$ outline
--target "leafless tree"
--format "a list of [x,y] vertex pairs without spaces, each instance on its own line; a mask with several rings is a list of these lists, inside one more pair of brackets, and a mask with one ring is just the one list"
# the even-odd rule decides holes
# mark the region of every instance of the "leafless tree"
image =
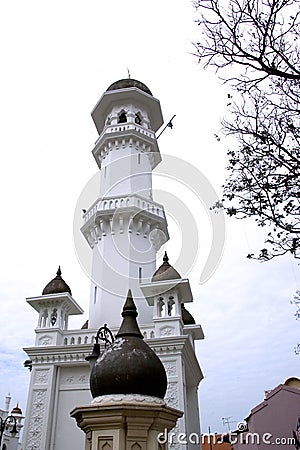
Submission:
[[299,46],[300,18],[299,0],[198,0],[194,2],[197,11],[201,37],[195,44],[195,52],[204,68],[212,67],[224,82],[230,85],[232,90],[228,97],[228,116],[223,121],[223,131],[226,135],[235,136],[238,145],[228,151],[228,175],[224,186],[222,203],[215,207],[224,207],[229,215],[238,218],[254,217],[258,225],[267,229],[265,245],[256,256],[251,253],[248,258],[256,257],[264,261],[289,252],[296,258],[300,258],[300,184],[299,180],[300,166],[300,50]]

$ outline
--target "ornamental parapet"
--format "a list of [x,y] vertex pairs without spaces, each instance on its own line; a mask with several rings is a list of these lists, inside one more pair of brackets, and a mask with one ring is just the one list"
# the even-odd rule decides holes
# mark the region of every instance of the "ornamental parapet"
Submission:
[[112,213],[117,212],[122,213],[127,208],[135,208],[138,210],[150,213],[165,219],[164,209],[162,205],[150,199],[147,199],[137,194],[124,196],[120,195],[102,198],[97,199],[86,212],[83,216],[83,221],[85,225],[88,221],[96,216],[99,211],[103,212]]
[[95,146],[92,152],[99,168],[101,169],[102,162],[113,148],[117,150],[128,147],[135,149],[140,152],[144,152],[148,154],[152,169],[156,167],[161,160],[161,156],[159,150],[156,138],[155,133],[136,124],[132,123],[128,123],[120,125],[107,126],[96,141]]

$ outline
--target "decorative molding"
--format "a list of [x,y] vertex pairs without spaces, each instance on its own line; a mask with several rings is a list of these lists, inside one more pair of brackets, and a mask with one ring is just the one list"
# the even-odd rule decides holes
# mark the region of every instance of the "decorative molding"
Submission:
[[[107,197],[98,199],[84,215],[84,225],[80,228],[83,234],[92,248],[101,240],[103,236],[126,232],[135,234],[145,238],[150,237],[153,244],[157,249],[168,240],[168,231],[166,225],[166,220],[164,210],[161,204],[155,202],[151,199],[147,199],[137,194],[132,194],[125,196],[121,196]],[[121,221],[118,215],[121,214]],[[138,212],[133,215],[133,211]]]
[[160,328],[160,336],[169,336],[174,335],[174,327],[169,326],[165,326],[165,327]]
[[88,379],[87,375],[83,374],[78,377],[78,381],[81,383],[85,383],[89,382],[89,377]]
[[98,445],[97,450],[109,450],[113,449],[113,438],[112,436],[104,437],[100,436],[99,438],[98,436]]
[[171,407],[176,408],[178,409],[179,405],[179,401],[178,382],[169,382],[168,384],[167,391],[165,397],[166,404]]
[[89,381],[88,376],[85,374],[75,375],[71,375],[69,374],[64,377],[61,383],[61,385],[75,385],[82,384],[86,385]]
[[38,345],[41,346],[48,346],[52,345],[53,341],[53,337],[48,335],[43,335],[45,336],[41,336],[38,341]]
[[176,376],[177,374],[177,367],[176,360],[171,360],[173,361],[163,361],[163,364],[165,368],[166,372],[168,376]]
[[[132,147],[141,152],[145,152],[149,158],[152,169],[156,166],[157,162],[156,159],[161,158],[160,155],[155,135],[151,130],[145,130],[144,128],[133,123],[123,123],[125,124],[120,124],[109,126],[105,129],[99,137],[93,150],[92,151],[94,157],[100,169],[103,161],[112,150],[118,150],[119,146],[132,148]],[[119,136],[121,132],[123,136]]]
[[164,400],[157,397],[141,395],[137,394],[113,394],[111,395],[107,395],[99,396],[94,398],[91,403],[94,404],[115,403],[115,402],[122,403],[141,403],[145,404],[148,403],[150,404],[165,405],[165,401]]
[[43,448],[42,443],[42,434],[45,425],[44,421],[46,404],[47,390],[34,390],[32,400],[31,414],[29,418],[29,422],[27,438],[25,446],[26,450],[39,450]]
[[140,450],[142,449],[141,445],[137,442],[136,441],[133,445],[132,443],[131,450]]
[[34,375],[34,384],[43,385],[47,385],[49,376],[49,369],[36,369]]
[[80,366],[66,366],[61,368],[60,372],[59,385],[59,390],[67,390],[71,389],[73,390],[87,388],[89,384],[89,375],[90,371],[89,366],[84,367]]
[[[32,361],[34,365],[43,365],[47,364],[51,365],[55,363],[56,364],[60,365],[76,363],[76,364],[81,365],[88,366],[88,364],[84,357],[88,356],[91,352],[91,347],[89,344],[88,348],[83,349],[74,353],[70,351],[75,349],[70,346],[67,352],[64,348],[60,353],[59,347],[51,347],[51,351],[47,353],[45,347],[41,352],[31,351],[31,349],[26,349],[26,352]],[[39,349],[37,346],[35,350]]]

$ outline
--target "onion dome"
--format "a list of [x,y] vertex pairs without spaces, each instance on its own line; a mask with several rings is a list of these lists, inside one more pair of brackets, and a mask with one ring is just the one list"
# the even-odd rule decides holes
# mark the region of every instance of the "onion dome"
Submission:
[[165,254],[163,258],[163,263],[156,271],[153,275],[152,280],[153,282],[158,281],[163,281],[177,279],[181,279],[181,275],[168,263],[169,259],[166,251]]
[[143,83],[137,80],[131,79],[132,78],[128,78],[126,79],[122,79],[117,81],[110,85],[107,89],[107,91],[117,90],[122,89],[134,87],[139,89],[143,91],[152,96],[152,94],[149,88]]
[[57,271],[56,277],[49,282],[45,287],[43,290],[42,295],[53,294],[63,293],[67,292],[71,295],[72,295],[71,290],[70,288],[62,278],[61,276],[61,272],[60,265]]
[[185,308],[184,304],[181,304],[181,312],[182,320],[184,325],[193,325],[195,324],[195,320],[191,313]]
[[136,320],[138,314],[130,289],[122,313],[123,320],[115,340],[96,361],[92,369],[90,379],[90,387],[93,398],[105,395],[124,394],[134,394],[157,397],[162,399],[166,393],[167,385],[167,379],[165,370],[163,364],[155,353],[144,341]]
[[11,414],[13,415],[15,414],[22,415],[22,410],[20,408],[18,402],[17,405],[12,409]]

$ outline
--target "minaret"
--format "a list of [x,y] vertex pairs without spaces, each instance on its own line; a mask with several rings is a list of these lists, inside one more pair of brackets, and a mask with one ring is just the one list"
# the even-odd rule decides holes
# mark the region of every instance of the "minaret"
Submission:
[[9,410],[11,399],[10,393],[9,392],[5,398],[5,410],[8,414]]
[[130,288],[138,306],[141,324],[152,323],[152,311],[147,304],[139,287],[139,282],[150,280],[155,268],[157,250],[169,239],[163,206],[155,202],[152,195],[152,171],[161,160],[155,133],[163,123],[163,119],[159,101],[153,97],[151,91],[141,82],[129,78],[113,83],[102,96],[92,112],[92,116],[99,135],[92,153],[101,172],[100,176],[99,197],[86,212],[83,217],[84,224],[81,229],[93,252],[92,277],[89,316],[89,328],[97,328],[105,322],[110,328],[118,325],[118,319],[122,304],[123,293]]
[[[26,364],[30,370],[30,382],[23,436],[23,449],[48,449],[65,450],[67,437],[69,449],[83,450],[85,437],[79,428],[86,432],[86,449],[124,448],[125,439],[129,450],[147,449],[151,450],[166,449],[166,443],[156,439],[159,433],[177,426],[171,431],[175,437],[192,435],[199,440],[200,433],[197,388],[203,376],[195,352],[195,340],[204,338],[202,328],[185,308],[185,303],[193,301],[190,284],[170,265],[166,253],[162,264],[156,271],[156,254],[161,245],[168,240],[167,224],[163,207],[152,199],[152,171],[161,159],[155,135],[163,120],[159,102],[142,82],[126,79],[112,84],[102,96],[92,113],[99,136],[92,152],[100,171],[99,197],[84,214],[82,232],[92,250],[93,261],[89,319],[89,326],[73,330],[68,325],[69,317],[83,312],[72,296],[70,288],[62,278],[60,269],[39,296],[27,298],[27,302],[38,312],[35,345],[25,349],[28,356]],[[93,396],[102,398],[92,405],[89,385],[90,367],[86,358],[91,353],[94,342],[104,324],[117,336],[115,343],[105,357],[106,365],[95,364],[92,373],[97,378],[91,390]],[[123,324],[119,330],[119,320],[123,305],[124,293],[130,289],[139,313],[139,328],[136,324],[136,311],[130,294],[123,310]],[[195,441],[186,443],[177,441],[171,449],[178,450],[194,450]],[[150,358],[139,374],[138,353]],[[78,409],[74,413],[80,428],[69,415],[76,405],[89,405]],[[156,389],[167,374],[167,392]],[[119,404],[112,406],[111,395]],[[105,378],[109,389],[103,392]],[[120,396],[125,395],[124,403],[120,404]],[[149,357],[156,354],[156,362]],[[139,399],[132,399],[133,394],[137,394]],[[92,358],[88,358],[91,365],[96,356]],[[164,376],[161,371],[161,362],[164,368]],[[96,386],[100,375],[101,385]],[[110,357],[114,357],[112,369]],[[116,426],[121,427],[117,434]]]

